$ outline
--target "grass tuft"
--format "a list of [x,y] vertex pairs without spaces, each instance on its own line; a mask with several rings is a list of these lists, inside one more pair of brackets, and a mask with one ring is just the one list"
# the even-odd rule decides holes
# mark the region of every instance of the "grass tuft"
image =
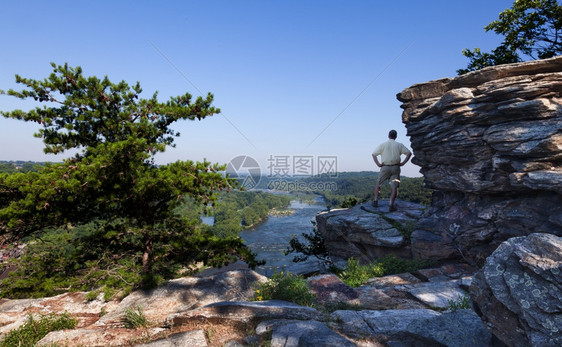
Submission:
[[124,324],[125,328],[134,329],[148,326],[148,321],[144,314],[143,310],[141,306],[133,307],[128,307],[125,311],[122,321]]
[[449,300],[448,303],[448,307],[447,309],[451,311],[456,311],[462,309],[469,309],[471,308],[471,304],[470,299],[468,295],[459,295],[456,300]]
[[377,260],[370,264],[361,265],[357,259],[353,258],[348,259],[348,263],[346,267],[338,273],[338,277],[345,283],[352,287],[356,287],[360,286],[370,278],[379,277],[395,274],[410,272],[430,266],[432,264],[430,261],[414,260],[406,260],[398,258],[393,255],[389,255]]
[[258,288],[255,290],[254,301],[270,300],[273,299],[289,301],[304,306],[313,306],[316,299],[316,295],[310,291],[307,281],[300,276],[288,272],[284,273],[282,270],[280,273],[275,273],[264,283],[260,284]]
[[27,321],[20,327],[9,332],[6,336],[0,343],[0,347],[33,347],[40,340],[46,336],[49,332],[66,329],[72,329],[76,327],[77,322],[76,318],[72,317],[67,313],[59,315],[54,314],[42,315],[35,319],[32,315],[29,315]]

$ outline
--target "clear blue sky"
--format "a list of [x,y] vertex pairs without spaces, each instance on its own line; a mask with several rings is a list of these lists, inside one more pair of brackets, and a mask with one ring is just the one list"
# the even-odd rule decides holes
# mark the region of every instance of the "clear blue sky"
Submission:
[[[502,40],[496,34],[484,32],[483,27],[498,17],[499,12],[512,6],[512,1],[331,1],[114,1],[3,1],[0,7],[0,89],[19,88],[13,80],[16,73],[25,77],[44,78],[51,72],[50,62],[82,66],[86,75],[108,76],[112,81],[140,82],[147,98],[157,89],[161,100],[188,92],[196,96],[211,91],[215,96],[215,106],[222,108],[222,114],[197,122],[183,122],[174,126],[182,135],[176,141],[177,147],[159,155],[156,162],[164,163],[182,159],[203,160],[224,163],[239,155],[255,157],[266,174],[269,156],[337,156],[338,171],[376,170],[370,154],[378,143],[385,140],[390,129],[398,130],[398,140],[410,147],[396,94],[414,84],[456,75],[456,69],[466,67],[467,59],[461,55],[461,49],[478,47],[489,51]],[[19,121],[0,118],[0,160],[61,161],[63,156],[43,155],[41,140],[32,136],[38,127]],[[0,109],[29,108],[29,104],[5,95],[0,97]],[[408,176],[419,176],[418,167],[408,163],[402,173]]]

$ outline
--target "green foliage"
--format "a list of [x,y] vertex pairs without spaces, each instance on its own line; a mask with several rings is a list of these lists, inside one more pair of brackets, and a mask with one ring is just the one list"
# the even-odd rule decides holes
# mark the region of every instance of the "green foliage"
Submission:
[[[374,190],[378,175],[378,172],[368,171],[360,172],[339,172],[336,177],[325,174],[312,177],[285,177],[281,180],[274,178],[262,177],[258,187],[265,189],[274,189],[287,191],[293,193],[306,194],[310,195],[314,194],[324,196],[328,208],[337,207],[351,207],[369,200],[373,200]],[[402,200],[428,205],[431,203],[432,190],[424,187],[423,177],[408,178],[410,177],[400,177],[401,181],[398,198]],[[388,199],[391,191],[389,185],[382,185],[380,198]]]
[[[325,176],[310,178],[310,182],[322,182],[333,183],[337,190],[333,190],[317,191],[316,193],[323,195],[330,207],[338,207],[347,208],[366,201],[374,199],[374,187],[377,181],[378,173],[374,172],[359,172],[357,173],[341,173],[336,177],[331,177]],[[422,177],[411,178],[405,177],[401,177],[401,181],[398,198],[402,200],[428,205],[431,203],[431,198],[432,190],[425,188]],[[380,199],[389,199],[391,190],[389,185],[383,185],[381,188]],[[329,186],[327,183],[323,186]]]
[[[43,81],[16,77],[16,81],[25,86],[23,91],[8,90],[7,94],[23,99],[28,98],[48,104],[28,111],[17,110],[0,112],[5,117],[39,123],[43,128],[35,135],[43,139],[46,153],[61,153],[68,149],[77,149],[79,153],[61,163],[47,164],[36,171],[24,173],[0,174],[0,233],[7,242],[22,240],[35,243],[49,230],[58,230],[58,237],[67,238],[67,244],[60,248],[41,244],[41,259],[28,251],[20,265],[20,274],[26,274],[25,282],[15,286],[2,280],[2,296],[7,292],[15,293],[18,286],[32,296],[34,285],[45,282],[38,291],[55,293],[59,290],[89,290],[101,284],[109,288],[153,286],[165,279],[176,277],[178,270],[198,262],[211,266],[221,266],[240,258],[255,266],[255,258],[238,235],[219,238],[189,218],[179,215],[176,210],[187,198],[200,205],[215,205],[220,190],[230,190],[236,181],[221,174],[225,166],[206,162],[179,161],[163,166],[154,165],[154,155],[165,150],[179,134],[170,128],[173,123],[184,120],[202,119],[221,111],[211,106],[213,95],[194,99],[188,93],[159,103],[156,92],[150,99],[139,98],[142,91],[139,84],[130,87],[126,82],[112,83],[108,78],[84,77],[80,67],[59,66],[52,64],[54,72]],[[53,262],[57,271],[47,269],[47,259]],[[5,285],[13,288],[4,292]],[[61,235],[65,230],[69,236]]]
[[219,202],[214,210],[214,216],[215,220],[214,224],[209,230],[216,235],[220,237],[237,236],[240,231],[251,227],[261,222],[267,218],[270,211],[273,208],[285,207],[289,205],[291,197],[286,195],[279,195],[261,192],[262,191],[230,191],[232,192],[220,194]]
[[287,249],[283,251],[284,255],[288,255],[292,253],[300,253],[300,255],[295,255],[292,262],[302,262],[307,260],[311,256],[313,256],[322,262],[328,265],[333,265],[333,263],[324,242],[324,238],[315,226],[311,233],[303,233],[302,236],[306,241],[306,243],[301,242],[297,237],[293,235],[290,241]]
[[456,300],[449,300],[448,303],[448,310],[454,311],[462,309],[468,309],[472,308],[469,296],[467,295],[462,295],[464,296],[459,295]]
[[478,47],[473,50],[465,49],[462,53],[470,60],[466,69],[456,70],[459,75],[485,67],[522,61],[520,54],[527,56],[533,59],[542,59],[556,56],[562,53],[562,8],[556,0],[515,0],[511,8],[501,11],[498,20],[492,22],[485,27],[485,31],[493,30],[496,34],[504,36],[504,41],[489,53],[483,53]]
[[61,229],[47,230],[37,239],[27,244],[26,250],[19,259],[14,259],[12,263],[17,270],[9,274],[8,278],[2,282],[0,295],[4,297],[17,298],[52,296],[68,290],[88,290],[92,288],[97,288],[88,294],[88,299],[94,300],[100,292],[104,292],[104,297],[107,301],[112,298],[117,287],[121,297],[126,295],[134,288],[135,284],[142,281],[140,265],[128,258],[111,256],[108,252],[102,257],[95,259],[96,249],[88,249],[87,245],[82,245],[83,241],[97,234],[96,230],[97,224],[92,224],[74,228],[70,230]]
[[432,265],[432,261],[426,260],[407,260],[399,258],[393,255],[389,255],[377,260],[374,263],[381,267],[383,270],[383,276],[411,272],[424,268],[426,268]]
[[408,260],[400,259],[393,255],[389,255],[377,260],[370,264],[361,265],[357,259],[353,258],[348,259],[348,264],[337,276],[345,283],[352,287],[358,287],[365,283],[369,278],[380,277],[395,274],[410,272],[426,267],[431,266],[431,261]]
[[[424,177],[407,178],[409,177],[401,177],[401,181],[398,196],[399,199],[412,202],[418,203],[427,206],[431,205],[431,201],[433,190],[425,187],[424,184]],[[390,186],[385,184],[384,189],[389,191],[387,196],[390,196]]]
[[44,163],[39,163],[28,161],[10,161],[8,162],[4,161],[0,161],[0,173],[5,173],[24,172],[35,171],[35,165],[44,165]]
[[10,163],[0,163],[0,173],[11,173],[16,172],[17,169],[15,164]]
[[88,301],[92,301],[96,299],[99,294],[99,292],[98,290],[95,290],[88,292],[85,297],[85,300]]
[[349,197],[341,203],[341,207],[344,208],[349,208],[354,206],[358,204],[360,202],[354,197]]
[[382,267],[377,264],[361,265],[358,260],[354,258],[350,258],[346,267],[339,274],[340,279],[345,283],[352,287],[357,287],[362,285],[367,280],[374,277],[380,277],[384,275]]
[[144,314],[143,310],[141,306],[134,307],[128,307],[126,308],[124,316],[122,317],[122,321],[126,329],[134,329],[143,327],[147,327],[149,323],[147,319]]
[[304,306],[313,306],[316,299],[316,295],[310,291],[307,281],[301,277],[295,274],[289,272],[285,273],[283,271],[279,273],[275,273],[264,283],[260,284],[256,291],[253,299],[256,301],[269,300],[273,299],[289,301]]
[[74,329],[76,326],[77,320],[66,313],[59,315],[52,314],[48,315],[42,315],[37,318],[35,318],[29,314],[27,321],[20,327],[9,332],[0,343],[0,347],[32,347],[50,332],[65,329]]
[[189,197],[186,197],[181,205],[177,206],[174,211],[176,214],[196,223],[196,222],[200,221],[201,217],[209,213],[209,208],[195,201]]
[[473,50],[466,49],[462,50],[462,54],[470,60],[466,69],[461,69],[457,70],[457,74],[460,75],[473,71],[479,70],[486,67],[519,62],[522,60],[515,51],[509,49],[504,46],[499,46],[490,53],[481,52],[480,48],[476,48]]

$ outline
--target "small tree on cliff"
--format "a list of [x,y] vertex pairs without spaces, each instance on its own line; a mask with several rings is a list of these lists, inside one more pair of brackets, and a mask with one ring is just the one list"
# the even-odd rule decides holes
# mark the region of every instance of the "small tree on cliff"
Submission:
[[483,53],[478,47],[473,50],[465,49],[462,53],[470,60],[467,68],[456,70],[459,75],[486,67],[523,61],[521,55],[536,59],[542,59],[556,56],[562,53],[562,8],[556,0],[516,0],[510,8],[505,10],[499,14],[499,19],[487,25],[484,29],[488,31],[492,30],[497,34],[504,36],[504,41],[489,53]]
[[1,111],[2,116],[41,124],[42,128],[36,136],[43,139],[46,153],[60,153],[69,149],[79,149],[79,153],[61,163],[47,165],[35,172],[0,175],[0,232],[5,240],[40,239],[46,230],[63,230],[56,239],[58,244],[34,249],[45,254],[30,254],[25,258],[32,267],[21,270],[10,283],[11,292],[31,291],[32,279],[54,283],[43,294],[62,286],[66,289],[87,289],[104,284],[115,287],[127,285],[131,288],[144,284],[153,284],[160,278],[172,278],[179,269],[199,261],[218,267],[240,257],[254,265],[254,256],[239,237],[219,239],[199,228],[198,224],[173,212],[188,197],[201,204],[215,203],[218,190],[229,189],[235,181],[219,173],[226,167],[206,162],[178,161],[162,167],[153,163],[154,155],[173,145],[174,137],[180,136],[169,127],[179,120],[200,120],[221,111],[211,105],[214,96],[199,97],[195,100],[187,93],[163,103],[158,101],[156,92],[150,99],[139,99],[141,85],[130,86],[123,81],[114,85],[108,78],[84,77],[80,67],[59,66],[52,64],[54,72],[44,80],[27,79],[16,75],[16,81],[26,87],[21,91],[8,90],[6,94],[47,104],[28,111]]

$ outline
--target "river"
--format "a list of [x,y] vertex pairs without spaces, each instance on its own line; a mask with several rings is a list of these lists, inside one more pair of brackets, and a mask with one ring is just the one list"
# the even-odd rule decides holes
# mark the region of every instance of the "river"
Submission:
[[308,203],[297,200],[291,201],[290,208],[295,210],[295,213],[287,216],[271,216],[264,222],[253,228],[241,232],[240,235],[245,241],[246,245],[255,252],[260,260],[266,260],[266,264],[262,266],[257,267],[256,271],[264,275],[269,276],[275,272],[284,271],[288,271],[298,274],[308,273],[315,269],[320,270],[322,267],[319,261],[312,257],[305,262],[299,263],[295,263],[292,261],[294,254],[286,256],[281,252],[289,247],[289,242],[293,235],[295,235],[302,239],[301,234],[305,233],[309,233],[313,231],[313,225],[311,222],[318,212],[326,209],[325,203],[321,197],[314,197],[314,202]]

